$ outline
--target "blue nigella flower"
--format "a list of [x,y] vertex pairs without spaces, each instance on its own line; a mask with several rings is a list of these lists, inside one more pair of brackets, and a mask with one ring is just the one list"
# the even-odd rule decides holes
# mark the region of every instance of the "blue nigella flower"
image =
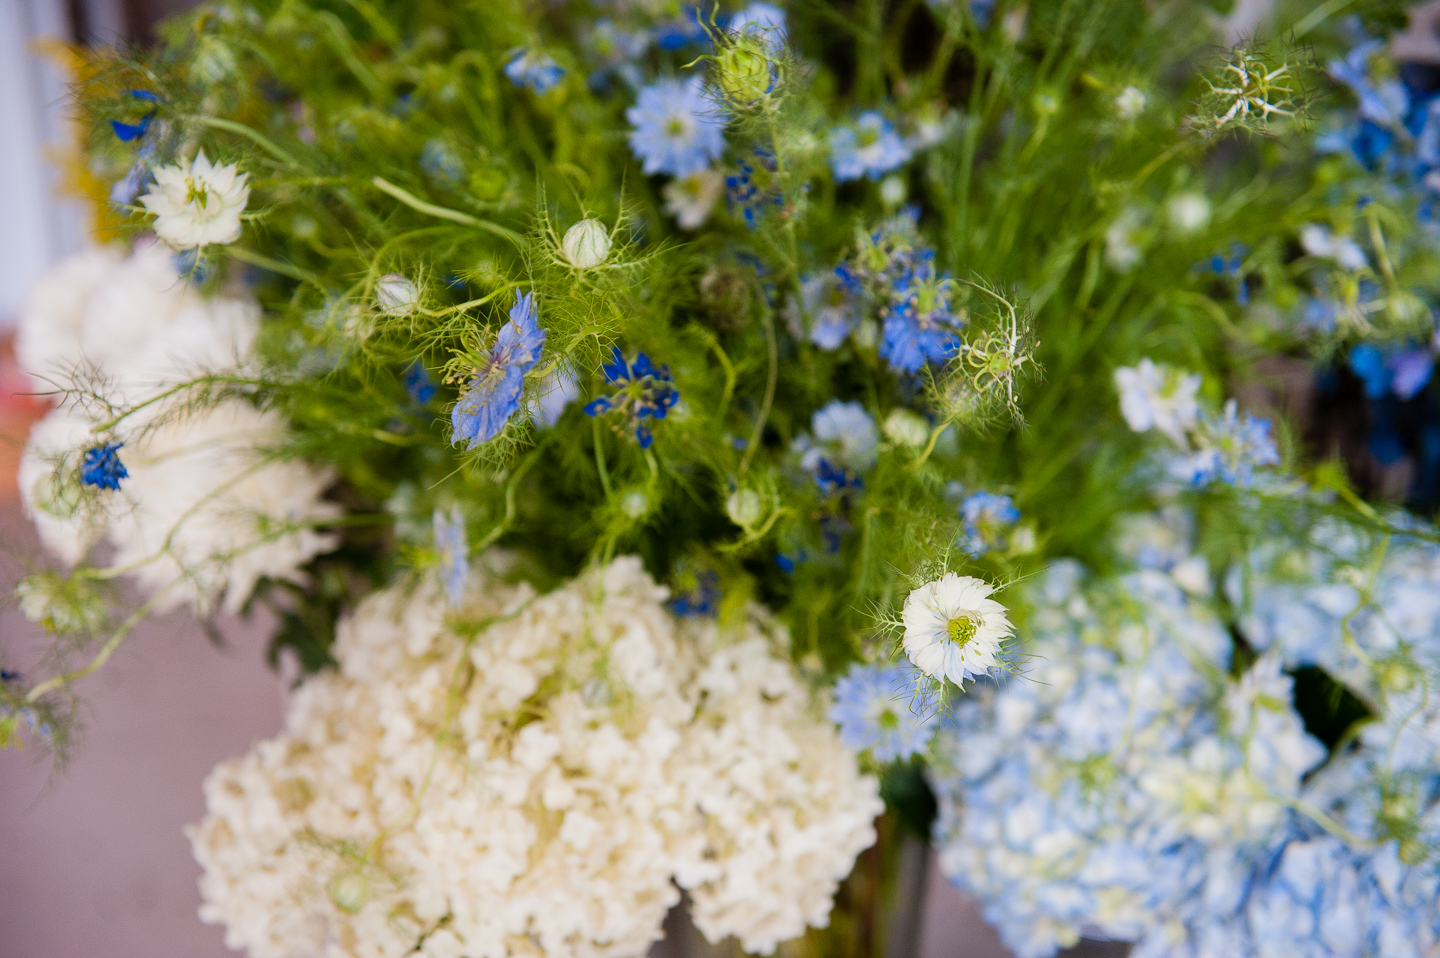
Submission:
[[961,343],[955,329],[963,322],[950,311],[950,279],[933,268],[933,251],[923,249],[914,259],[910,269],[893,284],[893,303],[885,314],[880,355],[893,367],[908,372],[916,372],[928,362],[943,363],[958,351]]
[[677,176],[686,176],[704,170],[723,153],[725,120],[714,103],[704,95],[703,81],[697,75],[685,80],[662,80],[641,89],[636,104],[626,111],[626,118],[634,127],[630,136],[631,150],[642,159],[645,174],[668,173]]
[[556,86],[566,73],[551,57],[541,52],[520,48],[513,51],[503,70],[514,85],[528,88],[537,94],[544,94]]
[[612,362],[601,366],[608,384],[619,388],[614,394],[594,399],[584,407],[585,414],[592,417],[614,413],[629,416],[634,425],[636,438],[641,448],[649,448],[653,441],[653,435],[644,420],[653,418],[661,421],[679,399],[679,392],[675,388],[668,366],[657,368],[644,353],[639,353],[633,362],[628,362],[616,346],[612,354]]
[[509,312],[509,320],[502,327],[486,364],[478,370],[451,412],[453,441],[468,440],[467,450],[494,438],[517,409],[523,388],[523,377],[537,362],[547,333],[538,326],[538,315],[532,292],[521,296],[517,293],[516,303]]
[[[128,142],[142,137],[148,130],[156,114],[156,110],[152,108],[138,122],[133,124],[115,120],[110,121],[114,133],[120,140]],[[154,104],[159,103],[159,97],[148,90],[130,90],[128,95],[149,103]]]
[[427,140],[422,148],[418,163],[423,172],[439,185],[452,187],[461,182],[465,176],[466,168],[462,160],[445,141],[437,137]]
[[1238,412],[1236,400],[1228,401],[1221,416],[1203,415],[1198,430],[1200,449],[1188,458],[1186,466],[1192,485],[1199,487],[1217,480],[1233,486],[1249,487],[1256,467],[1280,464],[1279,453],[1270,431],[1270,420]]
[[433,524],[435,547],[440,554],[440,573],[448,601],[452,608],[461,604],[469,571],[468,546],[464,516],[458,504],[453,504],[447,514],[437,506],[433,514]]
[[731,17],[726,26],[727,31],[755,37],[774,52],[784,48],[787,41],[786,17],[784,11],[767,3],[759,2],[751,4]]
[[703,15],[699,9],[693,6],[684,8],[679,16],[659,23],[655,28],[655,38],[657,46],[662,50],[672,52],[692,44],[703,44],[708,38],[703,22]]
[[938,712],[931,710],[918,715],[913,698],[914,681],[904,669],[892,666],[864,665],[856,663],[834,686],[835,700],[827,716],[838,725],[841,741],[856,751],[868,749],[875,760],[881,763],[905,759],[925,750],[939,723]]
[[792,447],[801,453],[801,465],[812,477],[821,491],[827,495],[864,487],[860,474],[873,466],[876,460],[879,437],[873,418],[860,402],[843,402],[837,399],[831,401],[814,414],[811,425],[813,437],[800,436]]
[[876,180],[882,174],[898,167],[910,159],[912,152],[885,117],[877,111],[867,111],[859,116],[854,127],[835,127],[830,133],[831,164],[836,182],[844,182],[866,176]]
[[1231,247],[1229,255],[1217,253],[1197,268],[1230,280],[1236,285],[1236,301],[1238,305],[1245,306],[1249,303],[1249,290],[1243,271],[1244,260],[1250,249],[1243,244],[1237,243]]
[[596,90],[603,90],[609,83],[612,76],[617,76],[628,86],[639,87],[641,79],[641,69],[635,61],[644,54],[650,43],[650,35],[641,31],[629,31],[618,28],[610,18],[606,17],[596,20],[585,41],[585,47],[598,64],[587,79],[588,86]]
[[964,520],[966,533],[964,546],[971,555],[979,555],[993,548],[1003,548],[1005,532],[1019,520],[1020,515],[1010,496],[981,491],[971,495],[963,501],[960,512]]
[[1339,82],[1349,87],[1359,101],[1359,112],[1362,119],[1383,126],[1393,127],[1401,125],[1410,108],[1409,96],[1403,83],[1396,80],[1386,80],[1377,85],[1370,83],[1368,61],[1370,57],[1384,48],[1385,40],[1371,40],[1357,46],[1342,60],[1334,60],[1328,66],[1328,72]]
[[808,553],[803,549],[791,554],[783,553],[776,553],[775,558],[776,565],[787,575],[793,575],[798,565],[808,560]]
[[14,681],[21,678],[21,673],[0,668],[0,681]]
[[856,281],[843,265],[832,271],[815,271],[801,277],[799,299],[792,298],[787,307],[786,317],[791,333],[798,339],[807,339],[821,349],[828,351],[838,349],[859,324],[863,311],[861,300],[856,294]]
[[744,160],[738,162],[738,172],[726,177],[726,195],[727,205],[733,213],[738,210],[749,229],[756,228],[767,207],[783,205],[783,196],[774,186],[772,177],[765,175],[776,170],[774,154],[757,147],[755,153],[760,164],[761,170]]
[[1401,351],[1382,350],[1369,343],[1360,343],[1350,351],[1349,364],[1353,372],[1363,381],[1367,398],[1377,400],[1392,392],[1402,400],[1410,400],[1429,382],[1433,371],[1433,357],[1428,349],[1409,349]]
[[718,577],[714,571],[706,569],[699,572],[685,572],[677,577],[676,587],[686,589],[674,597],[670,603],[671,610],[678,616],[689,617],[713,614],[721,596]]
[[104,489],[119,490],[121,480],[128,478],[128,471],[118,458],[117,451],[125,444],[111,442],[88,450],[84,453],[81,469],[81,477],[82,483]]
[[417,360],[408,367],[403,375],[403,382],[406,390],[412,401],[420,405],[428,404],[435,395],[437,390],[437,386],[423,365]]

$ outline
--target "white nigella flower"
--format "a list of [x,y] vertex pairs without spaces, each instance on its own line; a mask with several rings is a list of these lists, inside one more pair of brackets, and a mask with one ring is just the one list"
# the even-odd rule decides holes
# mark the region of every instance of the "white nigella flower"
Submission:
[[1136,367],[1120,367],[1115,370],[1115,380],[1121,395],[1121,412],[1131,429],[1141,433],[1155,427],[1182,447],[1186,445],[1185,432],[1196,425],[1199,409],[1196,397],[1202,380],[1199,374],[1186,374],[1143,358]]
[[912,591],[906,599],[902,612],[904,651],[915,665],[930,676],[949,680],[958,685],[968,678],[978,677],[1000,663],[999,655],[1002,643],[1013,633],[1005,608],[990,597],[994,587],[976,577],[960,576],[951,572]]
[[1307,253],[1318,258],[1332,259],[1345,269],[1356,270],[1365,267],[1368,262],[1364,253],[1356,242],[1348,236],[1337,236],[1328,228],[1322,225],[1313,223],[1302,226],[1300,236],[1302,245]]
[[713,210],[724,188],[724,176],[712,169],[705,169],[680,177],[665,185],[663,192],[666,212],[675,217],[679,226],[684,229],[695,229],[701,226]]
[[232,243],[241,233],[240,216],[249,199],[248,174],[239,174],[235,164],[220,166],[212,164],[201,149],[189,165],[174,165],[157,168],[154,172],[155,183],[150,192],[140,198],[140,203],[156,217],[153,229],[160,238],[176,249],[187,249],[214,243]]

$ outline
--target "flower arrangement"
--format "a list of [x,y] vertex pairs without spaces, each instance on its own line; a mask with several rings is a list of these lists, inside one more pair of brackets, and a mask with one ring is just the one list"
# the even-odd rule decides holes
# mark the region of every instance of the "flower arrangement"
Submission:
[[76,695],[147,613],[174,606],[275,615],[274,655],[295,655],[305,672],[285,733],[215,771],[194,840],[209,919],[252,954],[631,955],[645,951],[683,888],[700,931],[762,954],[805,934],[815,954],[859,954],[842,882],[863,849],[900,823],[926,838],[1018,956],[1048,956],[1086,936],[1135,942],[1135,955],[1430,954],[1440,936],[1435,729],[1440,413],[1433,390],[1440,124],[1436,83],[1385,53],[1396,10],[1280,2],[1260,38],[1227,41],[1217,4],[1032,1],[751,5],[216,1],[171,24],[157,49],[93,54],[76,105],[89,126],[83,162],[117,234],[41,282],[22,317],[18,355],[57,403],[31,436],[20,476],[27,509],[63,569],[37,570],[16,592],[27,615],[54,635],[54,655],[0,671],[0,741],[72,749]]

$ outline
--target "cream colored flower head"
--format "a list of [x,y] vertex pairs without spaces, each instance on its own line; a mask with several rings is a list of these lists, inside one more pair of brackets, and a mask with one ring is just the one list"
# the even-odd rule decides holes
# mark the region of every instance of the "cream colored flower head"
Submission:
[[186,249],[213,243],[230,243],[238,239],[241,231],[240,217],[249,199],[248,174],[238,174],[235,164],[220,166],[212,164],[201,150],[187,168],[184,164],[161,167],[155,171],[155,184],[139,202],[156,217],[154,227],[156,234],[173,248]]
[[976,577],[960,576],[951,572],[912,591],[906,599],[902,613],[904,650],[913,663],[928,675],[960,684],[966,679],[980,676],[999,664],[1002,644],[1013,632],[1005,608],[990,597],[994,587]]

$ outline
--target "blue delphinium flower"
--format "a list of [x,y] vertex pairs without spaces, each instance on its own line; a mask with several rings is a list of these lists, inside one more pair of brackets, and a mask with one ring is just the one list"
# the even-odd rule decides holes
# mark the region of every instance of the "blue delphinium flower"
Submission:
[[880,355],[893,367],[908,372],[916,372],[928,362],[944,363],[959,350],[960,339],[956,331],[963,321],[950,311],[950,278],[933,268],[933,251],[926,249],[914,256],[909,270],[895,281],[892,293],[892,303],[884,317]]
[[1246,487],[1250,485],[1256,467],[1280,464],[1278,449],[1270,433],[1270,420],[1239,412],[1234,399],[1228,401],[1221,416],[1202,415],[1197,431],[1199,449],[1186,460],[1185,467],[1191,483],[1198,487],[1218,480],[1233,486]]
[[616,346],[612,354],[612,362],[601,366],[608,384],[620,388],[611,395],[596,398],[584,407],[585,414],[592,417],[611,414],[617,414],[628,417],[634,426],[635,436],[641,448],[648,448],[653,442],[653,435],[646,422],[647,419],[663,420],[679,398],[668,366],[656,367],[644,353],[638,353],[634,361],[628,361]]
[[89,449],[84,453],[81,469],[81,482],[102,489],[119,490],[121,480],[128,478],[128,471],[118,458],[117,451],[125,444],[111,442]]
[[831,164],[836,182],[844,182],[866,176],[873,179],[900,166],[911,158],[912,152],[887,119],[877,111],[867,111],[859,116],[854,127],[845,126],[833,128],[830,134]]
[[487,362],[477,370],[469,385],[452,410],[452,441],[468,440],[467,450],[493,439],[501,430],[517,408],[523,388],[523,376],[536,364],[547,334],[538,325],[538,315],[532,292],[521,296],[517,293],[517,299],[509,314],[509,320],[502,326]]
[[793,448],[801,454],[800,464],[811,476],[821,491],[827,495],[851,489],[863,488],[861,474],[873,466],[876,460],[879,436],[874,420],[861,403],[855,401],[845,402],[832,400],[812,417],[812,436],[797,437]]
[[420,405],[428,404],[437,392],[437,386],[423,365],[417,360],[408,367],[403,376],[403,380],[405,388],[412,401]]
[[626,111],[626,118],[634,127],[630,136],[631,149],[642,161],[646,174],[663,173],[685,176],[704,170],[723,153],[725,145],[723,134],[725,121],[716,104],[705,96],[703,82],[697,75],[684,80],[662,80],[641,89],[636,104]]
[[1006,532],[1020,519],[1020,513],[1015,507],[1010,496],[981,491],[971,495],[964,500],[960,509],[965,525],[965,548],[971,555],[979,555],[992,549],[1004,547]]
[[930,710],[921,713],[913,699],[913,680],[901,667],[856,664],[835,685],[835,700],[828,713],[830,720],[838,725],[841,741],[856,751],[868,749],[875,760],[881,763],[906,759],[925,750],[939,723],[938,711]]
[[448,601],[453,609],[461,604],[469,571],[468,554],[469,550],[463,513],[458,503],[452,505],[448,513],[437,507],[433,514],[433,523],[435,546],[440,555],[440,573]]
[[801,278],[799,298],[791,298],[786,311],[787,326],[797,339],[807,339],[822,350],[837,350],[859,324],[862,314],[862,302],[853,290],[854,279],[836,271],[814,271]]
[[505,75],[517,86],[530,88],[535,94],[543,94],[556,87],[566,72],[551,57],[542,52],[520,48],[513,51],[504,68]]

